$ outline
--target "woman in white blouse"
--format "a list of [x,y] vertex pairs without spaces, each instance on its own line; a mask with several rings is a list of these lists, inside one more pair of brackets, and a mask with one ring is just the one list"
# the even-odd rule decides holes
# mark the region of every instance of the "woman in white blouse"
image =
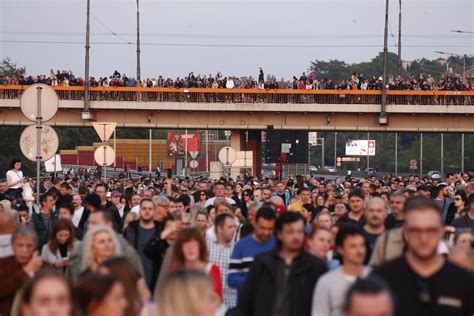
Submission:
[[24,180],[23,173],[20,169],[21,169],[22,164],[21,160],[17,159],[13,159],[10,165],[10,170],[6,172],[7,185],[8,189],[6,193],[8,199],[12,200],[16,198],[21,192]]

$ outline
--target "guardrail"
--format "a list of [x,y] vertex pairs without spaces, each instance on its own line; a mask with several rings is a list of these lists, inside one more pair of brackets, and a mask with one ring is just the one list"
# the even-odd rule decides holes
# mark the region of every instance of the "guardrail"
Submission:
[[[226,89],[192,88],[188,89],[178,88],[154,88],[132,87],[90,87],[90,101],[129,101],[152,102],[182,102],[205,103],[269,103],[342,104],[381,104],[381,90],[311,90],[273,89],[269,90],[255,89]],[[387,90],[387,104],[449,105],[474,105],[474,91],[435,91]],[[54,88],[61,100],[84,100],[84,86],[59,86]],[[18,85],[0,85],[0,99],[19,99],[23,91],[30,86]]]

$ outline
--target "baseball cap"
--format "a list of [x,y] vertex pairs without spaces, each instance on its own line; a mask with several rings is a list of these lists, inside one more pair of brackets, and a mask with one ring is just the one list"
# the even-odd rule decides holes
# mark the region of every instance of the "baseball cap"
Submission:
[[336,190],[334,193],[334,196],[337,198],[342,198],[344,195],[345,194],[344,191],[340,190]]
[[115,190],[111,193],[111,197],[121,196],[121,193],[119,191]]
[[444,187],[447,187],[448,185],[446,183],[442,182],[438,184],[437,185],[438,188]]

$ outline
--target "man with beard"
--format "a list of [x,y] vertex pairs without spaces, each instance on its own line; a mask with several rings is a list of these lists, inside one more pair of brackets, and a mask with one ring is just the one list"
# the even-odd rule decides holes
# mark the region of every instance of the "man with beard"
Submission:
[[448,261],[441,255],[437,253],[439,241],[443,238],[445,230],[439,208],[432,200],[421,197],[413,197],[407,200],[405,207],[405,223],[402,229],[403,235],[406,242],[406,250],[403,256],[380,266],[375,270],[375,274],[385,279],[395,294],[397,303],[395,316],[459,315],[474,315],[474,276],[467,271],[457,267]]

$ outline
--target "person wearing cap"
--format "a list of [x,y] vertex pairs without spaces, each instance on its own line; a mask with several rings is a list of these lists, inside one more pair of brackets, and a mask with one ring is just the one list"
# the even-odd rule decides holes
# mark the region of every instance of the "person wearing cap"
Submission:
[[126,215],[127,215],[125,211],[125,204],[121,204],[120,201],[122,194],[117,190],[115,190],[111,192],[110,197],[111,202],[115,205],[117,209],[122,220],[123,221]]
[[430,186],[426,185],[422,185],[418,186],[416,191],[416,195],[422,196],[428,198],[431,196],[431,190]]
[[452,202],[452,201],[449,197],[448,185],[446,183],[442,182],[441,181],[433,190],[434,196],[433,200],[436,204],[440,210],[442,215],[443,223],[446,221],[447,216],[449,207]]

